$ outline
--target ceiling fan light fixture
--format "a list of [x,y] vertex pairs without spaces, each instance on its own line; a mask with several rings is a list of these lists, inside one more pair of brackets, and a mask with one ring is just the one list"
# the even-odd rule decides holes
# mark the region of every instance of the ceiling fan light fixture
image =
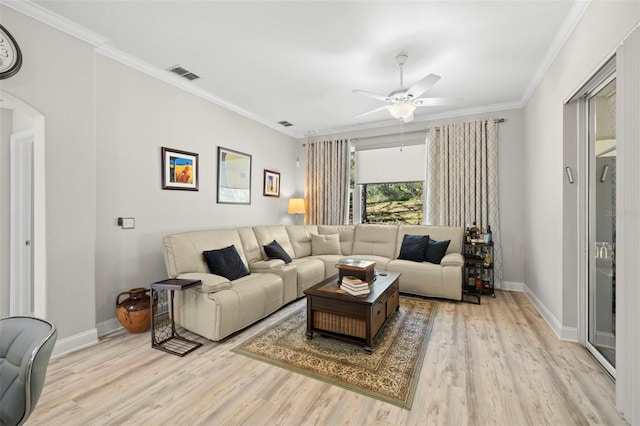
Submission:
[[411,116],[416,108],[416,106],[410,103],[401,102],[392,105],[388,109],[391,115],[396,119],[403,120]]

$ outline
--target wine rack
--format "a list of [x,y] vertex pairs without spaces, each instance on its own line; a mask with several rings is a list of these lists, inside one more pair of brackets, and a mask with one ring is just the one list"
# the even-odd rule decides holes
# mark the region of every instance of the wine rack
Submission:
[[465,261],[463,272],[462,292],[464,301],[480,304],[482,295],[490,295],[495,298],[493,258],[494,260],[494,249],[493,242],[487,243],[465,243],[463,253]]

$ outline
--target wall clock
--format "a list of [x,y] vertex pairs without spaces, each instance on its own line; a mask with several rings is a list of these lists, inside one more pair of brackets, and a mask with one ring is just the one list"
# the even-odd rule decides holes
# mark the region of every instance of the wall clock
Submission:
[[0,24],[0,79],[6,79],[16,74],[19,70],[22,64],[22,55],[19,47],[17,43],[10,33]]

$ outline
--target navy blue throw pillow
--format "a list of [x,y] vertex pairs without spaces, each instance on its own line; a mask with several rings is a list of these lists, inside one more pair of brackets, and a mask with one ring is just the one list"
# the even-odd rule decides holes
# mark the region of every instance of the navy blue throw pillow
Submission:
[[279,259],[283,260],[287,264],[291,262],[292,260],[288,254],[276,240],[274,240],[268,244],[263,246],[266,254],[269,259]]
[[398,259],[408,260],[422,263],[429,239],[429,235],[415,235],[407,234],[404,235]]
[[442,259],[445,255],[448,247],[450,243],[450,240],[438,241],[433,240],[429,238],[428,244],[424,256],[424,260],[428,262],[436,264],[440,264]]
[[210,271],[213,274],[222,276],[231,281],[250,274],[243,262],[234,245],[221,249],[207,251],[203,251],[203,255]]

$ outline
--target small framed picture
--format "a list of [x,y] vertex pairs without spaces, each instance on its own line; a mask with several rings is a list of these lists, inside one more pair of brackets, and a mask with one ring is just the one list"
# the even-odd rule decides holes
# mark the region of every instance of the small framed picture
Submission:
[[264,186],[263,195],[273,197],[280,197],[280,173],[273,171],[264,169]]
[[163,189],[174,190],[183,190],[198,191],[199,180],[198,177],[199,168],[198,159],[198,154],[179,150],[162,147],[162,173]]

